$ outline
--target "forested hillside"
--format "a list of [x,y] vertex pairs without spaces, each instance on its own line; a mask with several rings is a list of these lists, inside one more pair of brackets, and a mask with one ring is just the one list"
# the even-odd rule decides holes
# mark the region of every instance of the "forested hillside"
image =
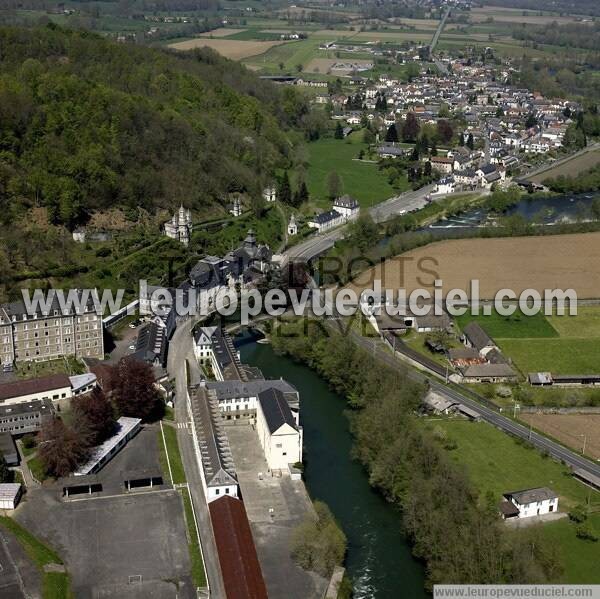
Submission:
[[276,166],[285,166],[290,146],[284,132],[291,119],[299,118],[306,107],[290,90],[281,90],[259,80],[240,66],[204,49],[186,58],[158,50],[108,42],[92,33],[65,31],[52,26],[38,29],[0,28],[0,187],[1,217],[5,225],[33,206],[47,208],[50,222],[71,228],[87,219],[91,212],[117,206],[132,209],[141,207],[152,213],[158,207],[173,208],[181,202],[197,210],[221,199],[226,191],[243,190],[254,196]]
[[[243,191],[248,198],[260,198],[263,185],[271,179],[276,168],[289,168],[303,125],[310,127],[307,102],[291,87],[281,88],[261,80],[239,64],[223,59],[208,48],[184,55],[157,49],[108,41],[93,33],[62,30],[53,25],[36,29],[0,28],[0,301],[20,296],[20,286],[73,286],[124,287],[133,295],[139,277],[166,282],[169,263],[181,279],[197,255],[212,248],[210,240],[194,239],[189,249],[159,235],[159,227],[181,203],[192,209],[195,222],[226,215],[227,191]],[[102,244],[73,242],[70,231],[79,226],[109,231],[110,240]]]

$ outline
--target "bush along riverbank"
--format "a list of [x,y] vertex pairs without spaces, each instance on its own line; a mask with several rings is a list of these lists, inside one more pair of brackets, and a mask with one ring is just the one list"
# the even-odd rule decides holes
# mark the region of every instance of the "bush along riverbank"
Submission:
[[559,580],[562,570],[556,547],[548,545],[535,527],[522,530],[507,530],[497,514],[497,497],[481,497],[471,484],[463,467],[453,461],[437,439],[420,424],[416,411],[427,388],[408,379],[405,372],[382,365],[341,335],[329,332],[318,322],[310,322],[307,331],[299,319],[281,325],[272,336],[273,350],[306,364],[326,379],[334,390],[347,398],[351,428],[354,438],[354,455],[368,471],[370,483],[399,508],[398,523],[411,540],[414,555],[426,562],[427,588],[438,583],[542,583]]

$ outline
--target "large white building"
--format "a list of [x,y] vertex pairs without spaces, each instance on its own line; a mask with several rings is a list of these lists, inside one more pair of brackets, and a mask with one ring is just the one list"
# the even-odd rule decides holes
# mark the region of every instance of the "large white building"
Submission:
[[302,429],[299,425],[298,414],[294,415],[291,410],[284,395],[279,389],[270,388],[258,394],[256,429],[266,460],[270,470],[286,470],[289,466],[302,461]]
[[333,209],[341,215],[345,221],[356,219],[358,217],[360,208],[358,201],[347,194],[336,199],[333,204]]

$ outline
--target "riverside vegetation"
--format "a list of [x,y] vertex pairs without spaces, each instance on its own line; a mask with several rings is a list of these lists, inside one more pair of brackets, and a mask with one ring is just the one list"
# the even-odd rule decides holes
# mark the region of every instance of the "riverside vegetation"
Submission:
[[562,567],[556,547],[547,543],[537,529],[507,530],[498,518],[496,504],[499,499],[490,495],[480,498],[462,466],[453,462],[439,439],[419,424],[416,413],[426,387],[409,380],[405,373],[382,365],[342,336],[325,330],[318,322],[309,321],[309,326],[303,330],[303,321],[296,320],[281,324],[272,337],[274,350],[305,363],[324,377],[335,391],[347,398],[355,456],[367,468],[371,485],[380,490],[387,499],[399,508],[398,527],[402,526],[412,543],[414,554],[426,563],[428,586],[438,583],[540,583],[558,580],[562,575]]

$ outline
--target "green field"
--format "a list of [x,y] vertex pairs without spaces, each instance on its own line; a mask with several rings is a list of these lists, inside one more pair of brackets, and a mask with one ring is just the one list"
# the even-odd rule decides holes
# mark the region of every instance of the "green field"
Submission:
[[536,450],[519,443],[516,439],[483,422],[472,422],[455,419],[434,421],[428,425],[434,429],[438,427],[445,431],[449,439],[458,445],[450,454],[453,460],[465,465],[471,480],[482,496],[489,492],[500,502],[503,493],[518,490],[546,486],[555,491],[559,496],[559,511],[566,511],[577,505],[586,503],[589,495],[594,504],[600,504],[600,493],[593,491],[572,477],[568,468],[549,458],[545,458]]
[[558,316],[554,315],[547,318],[555,330],[559,333],[561,337],[589,338],[593,337],[600,338],[600,307],[590,306],[579,306],[577,315],[570,316],[568,315]]
[[268,70],[280,71],[280,64],[284,64],[284,71],[295,71],[298,65],[306,66],[312,59],[319,55],[319,46],[321,41],[314,39],[307,39],[274,46],[261,55],[249,58],[241,61],[257,68]]
[[[563,578],[564,582],[570,584],[600,584],[600,568],[598,568],[600,548],[599,544],[577,538],[574,524],[565,519],[545,524],[543,528],[543,533],[546,538],[550,539],[559,550],[565,570]],[[587,525],[600,537],[600,513],[595,513],[588,518]]]
[[491,315],[487,316],[482,315],[474,316],[468,313],[462,316],[455,318],[462,330],[470,321],[476,321],[482,326],[489,336],[495,340],[502,339],[543,338],[559,337],[559,334],[553,327],[543,314],[539,313],[533,316],[526,316],[518,309],[512,316],[502,316],[494,311]]
[[549,371],[555,374],[600,374],[600,340],[596,338],[559,338],[550,339],[496,339],[504,354],[511,357],[524,374],[531,372]]
[[309,166],[307,170],[307,183],[310,194],[320,205],[328,206],[327,178],[330,172],[335,171],[343,181],[343,192],[350,195],[360,202],[362,208],[372,206],[398,194],[402,190],[396,190],[389,184],[385,175],[379,171],[376,164],[363,162],[355,160],[360,150],[367,150],[367,145],[361,142],[360,132],[355,132],[347,140],[323,139],[307,144],[309,155]]
[[469,321],[477,321],[499,346],[505,355],[511,359],[524,375],[532,372],[549,371],[555,374],[600,374],[600,307],[580,307],[576,316],[545,316],[540,313],[533,316],[525,316],[519,311],[508,317],[500,316],[495,312],[488,316],[466,314],[455,319],[462,330]]
[[[162,428],[162,432],[158,430],[159,454],[161,468],[166,478],[169,474],[169,464],[172,475],[172,484],[182,484],[186,482],[186,477],[179,450],[177,438],[177,432],[175,428],[166,424]],[[164,444],[163,441],[163,432],[164,434]]]

